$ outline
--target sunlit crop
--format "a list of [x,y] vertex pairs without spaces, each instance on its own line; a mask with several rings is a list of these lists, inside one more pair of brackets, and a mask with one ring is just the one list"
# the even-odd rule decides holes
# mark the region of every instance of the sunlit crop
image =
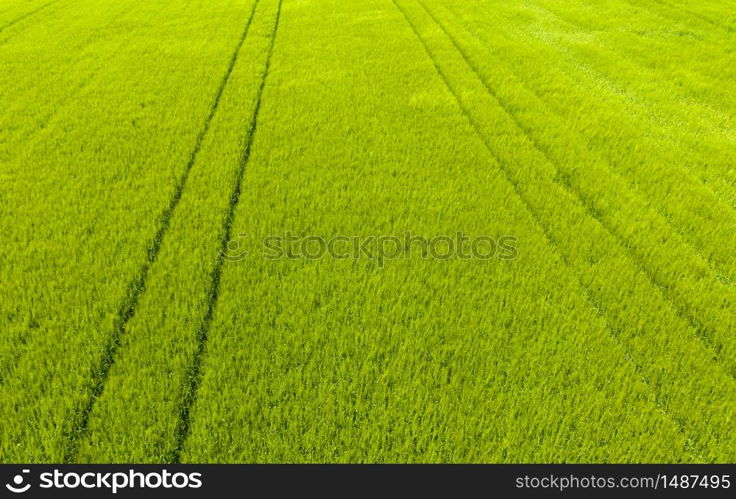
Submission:
[[733,0],[518,0],[0,0],[0,462],[733,462],[736,458],[736,5]]

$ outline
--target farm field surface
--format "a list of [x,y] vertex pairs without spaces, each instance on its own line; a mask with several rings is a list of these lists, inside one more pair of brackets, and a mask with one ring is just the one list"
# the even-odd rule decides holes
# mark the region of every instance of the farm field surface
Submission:
[[0,0],[0,463],[328,462],[673,462],[736,462],[736,0]]

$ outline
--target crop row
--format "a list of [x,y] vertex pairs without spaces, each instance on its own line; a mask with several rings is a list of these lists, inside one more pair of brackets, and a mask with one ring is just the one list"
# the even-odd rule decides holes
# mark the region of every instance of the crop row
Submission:
[[[589,299],[607,321],[609,331],[616,337],[655,393],[663,409],[672,414],[696,444],[696,451],[715,460],[727,450],[734,437],[728,421],[734,409],[731,400],[736,386],[726,366],[714,365],[712,350],[698,339],[699,333],[679,311],[627,250],[566,183],[558,180],[554,166],[517,123],[514,114],[502,106],[493,88],[489,89],[435,17],[421,5],[426,2],[405,2],[420,36],[427,41],[428,51],[467,112],[478,134],[484,137],[489,149],[498,159],[521,195],[562,254],[570,271],[578,275]],[[722,393],[720,406],[715,403],[711,394]],[[524,108],[519,113],[530,113],[532,109]],[[708,372],[707,381],[703,382],[704,372]]]
[[[525,132],[538,150],[543,153],[554,168],[549,174],[568,187],[625,247],[651,278],[673,302],[696,326],[707,342],[711,343],[730,371],[734,368],[734,343],[730,333],[734,328],[734,288],[720,279],[693,246],[706,244],[710,247],[729,247],[734,236],[726,219],[699,219],[710,239],[706,241],[678,233],[656,209],[664,203],[679,204],[680,211],[696,219],[698,198],[676,191],[677,187],[664,185],[665,170],[676,173],[677,161],[664,162],[661,157],[669,148],[634,133],[622,142],[626,122],[625,113],[616,111],[616,107],[599,102],[594,93],[581,89],[563,71],[557,72],[552,64],[547,64],[543,75],[538,72],[539,60],[532,58],[532,50],[541,51],[537,46],[530,49],[498,39],[488,30],[483,32],[486,42],[482,43],[462,32],[462,25],[452,24],[454,44],[497,100],[515,119],[517,126]],[[502,47],[508,50],[490,52],[486,46]],[[610,119],[604,123],[596,122],[602,114]],[[643,196],[640,191],[644,189],[653,196]],[[637,147],[625,147],[626,142]]]
[[232,69],[210,127],[194,164],[179,205],[173,215],[159,254],[150,271],[146,287],[134,316],[127,326],[104,390],[91,413],[88,431],[84,434],[78,459],[104,462],[122,460],[165,462],[178,460],[181,446],[188,430],[188,413],[197,387],[198,365],[217,298],[217,287],[223,257],[218,255],[230,238],[232,211],[237,202],[256,128],[257,114],[278,18],[279,0],[252,1],[250,18],[234,57]]
[[257,258],[226,264],[202,368],[203,376],[182,458],[194,461],[368,461],[619,460],[623,458],[693,460],[696,454],[672,417],[663,411],[655,395],[586,296],[586,290],[562,260],[560,249],[545,233],[495,157],[490,154],[400,10],[390,1],[370,0],[356,5],[327,0],[303,9],[287,1],[274,60],[273,84],[267,87],[254,152],[233,227],[250,235],[244,244],[255,255],[262,237],[289,229],[298,234],[394,234],[410,228],[414,233],[439,234],[463,229],[469,234],[513,234],[518,237],[520,257],[510,262],[404,260],[387,262],[383,269],[366,260],[268,261]]
[[[0,331],[0,461],[60,461],[65,459],[102,375],[114,336],[139,293],[148,260],[165,215],[190,158],[247,15],[249,2],[211,2],[127,3],[132,12],[120,12],[116,1],[91,8],[87,1],[71,2],[51,21],[27,30],[0,48],[9,57],[0,59],[14,66],[10,74],[2,72],[3,100],[18,80],[37,81],[17,94],[19,109],[35,109],[38,92],[48,91],[53,97],[39,100],[41,123],[24,123],[21,137],[8,133],[7,161],[2,162],[0,192],[5,243],[1,261]],[[44,71],[36,71],[35,63],[22,64],[23,52],[44,45],[45,50],[38,59]],[[82,75],[57,74],[85,67],[84,60],[95,59]],[[83,29],[85,16],[103,23]],[[73,28],[54,31],[54,26],[67,20]],[[76,87],[66,98],[57,98]]]
[[[727,76],[731,0],[681,8],[668,1],[574,3],[440,0],[247,0],[147,2],[101,0],[0,1],[0,109],[0,222],[5,235],[0,272],[0,461],[168,462],[607,461],[734,461],[736,445],[736,286],[733,110]],[[261,244],[269,235],[396,237],[408,231],[421,236],[513,236],[518,254],[512,260],[408,257],[379,263],[369,258],[261,259]],[[245,258],[224,258],[234,240]],[[702,61],[710,52],[723,55],[710,66]]]

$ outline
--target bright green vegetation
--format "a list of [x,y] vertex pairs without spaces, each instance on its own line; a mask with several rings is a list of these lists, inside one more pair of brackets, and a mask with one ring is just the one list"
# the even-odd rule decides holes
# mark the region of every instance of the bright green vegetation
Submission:
[[[0,462],[724,462],[736,457],[736,1],[674,0],[556,2],[551,0],[182,0],[147,2],[128,0],[0,0],[0,327]],[[401,258],[379,264],[372,259],[263,259],[261,242],[270,235],[362,236],[401,235],[407,230],[422,235],[515,236],[519,257],[509,260]],[[236,262],[224,256],[235,238],[250,256]]]

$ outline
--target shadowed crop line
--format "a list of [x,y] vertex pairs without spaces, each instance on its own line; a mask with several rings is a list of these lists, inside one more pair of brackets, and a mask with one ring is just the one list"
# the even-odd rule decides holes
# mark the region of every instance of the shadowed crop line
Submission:
[[[703,194],[708,194],[729,213],[736,214],[736,203],[724,197],[724,193],[719,193],[713,186],[711,182],[694,168],[686,164],[675,165],[685,178],[689,179],[699,188],[703,189]],[[683,120],[675,115],[667,116],[666,112],[660,111],[663,106],[650,103],[648,99],[636,91],[620,90],[627,95],[631,96],[635,106],[643,111],[642,118],[637,118],[637,121],[646,121],[647,109],[659,115],[663,115],[671,130],[679,130],[678,123]],[[594,83],[598,80],[618,90],[616,82],[603,72],[592,67],[588,64],[566,54],[569,65],[582,72]],[[568,25],[580,30],[587,30],[586,26],[575,21],[570,20],[546,7],[535,2],[534,7]],[[717,116],[730,120],[730,115],[715,104],[701,98],[691,100],[700,107]],[[734,285],[730,278],[721,274],[716,268],[716,264],[712,262],[713,258],[706,257],[701,250],[692,244],[688,243],[698,255],[706,261],[721,281],[728,285]],[[652,203],[650,207],[666,220],[672,228],[686,240],[685,236],[672,220],[671,216],[665,213]],[[688,70],[702,79],[714,82],[714,77],[691,68]],[[650,71],[641,62],[630,59],[625,61],[645,72]],[[623,59],[615,50],[607,47],[602,47],[609,55],[619,61]],[[675,143],[679,142],[673,131],[668,131],[666,139]],[[545,40],[543,44],[549,47],[557,53],[562,53],[560,48],[553,45]],[[535,90],[525,84],[525,88],[537,98],[543,100]],[[714,131],[718,133],[728,133],[727,127],[717,126]],[[563,66],[558,69],[567,76],[574,78]],[[639,195],[637,190],[637,197],[646,198],[646,194]],[[682,112],[686,112],[679,107],[679,101],[677,108]],[[688,152],[693,147],[687,147]]]
[[184,171],[175,187],[174,193],[167,207],[160,218],[160,224],[153,240],[147,252],[147,257],[137,276],[132,280],[128,287],[128,294],[118,312],[111,335],[104,347],[101,362],[92,373],[93,382],[88,401],[74,416],[72,432],[69,436],[64,461],[71,462],[77,454],[79,440],[87,431],[90,415],[96,401],[102,393],[127,324],[133,316],[140,296],[144,290],[149,269],[155,261],[175,210],[181,198],[189,175],[219,104],[223,92],[232,72],[250,27],[258,0],[256,0],[246,25],[239,39],[217,91],[208,115],[195,143]]
[[[547,225],[542,221],[537,212],[521,192],[517,183],[512,178],[505,163],[493,150],[480,127],[462,102],[424,40],[406,13],[395,0],[392,1],[411,28],[446,86],[456,101],[462,113],[471,125],[489,155],[499,164],[501,173],[531,216],[536,225],[541,229],[543,234],[560,258],[565,266],[573,269]],[[572,271],[587,301],[593,308],[601,319],[612,340],[622,351],[624,358],[633,368],[654,399],[654,403],[664,416],[674,424],[678,432],[685,438],[689,438],[681,422],[664,407],[657,392],[648,380],[641,374],[641,366],[634,361],[629,350],[620,340],[613,330],[598,304],[593,297],[589,286],[585,285],[577,276],[577,272]]]
[[[46,115],[39,121],[49,124],[47,128],[33,130],[25,134],[23,141],[27,143],[35,138],[37,134],[53,129],[52,120],[67,107],[71,107],[73,98],[82,93],[101,75],[96,73],[87,76],[78,83],[75,88],[62,99],[63,104],[55,108]],[[8,365],[9,367],[5,375],[0,375],[0,386],[11,377],[20,360],[26,352],[20,348],[15,349]],[[112,56],[124,49],[125,38],[111,52]],[[15,160],[15,156],[9,155],[8,163]],[[103,26],[106,27],[111,25],[116,21],[112,21]],[[134,284],[130,282],[130,287]]]
[[[736,214],[736,203],[724,198],[724,194],[716,191],[707,178],[703,178],[694,168],[686,165],[677,165],[678,170],[698,188],[703,190],[703,194],[709,195],[726,211]],[[675,232],[681,236],[687,245],[701,258],[705,261],[716,276],[723,283],[730,286],[736,285],[730,277],[725,275],[717,269],[717,257],[706,257],[701,249],[690,242],[670,216],[655,205],[650,203],[649,207],[663,218]],[[604,73],[591,67],[584,62],[580,62],[577,58],[566,55],[569,65],[581,72],[594,84],[599,80],[617,90],[617,84]],[[643,111],[636,120],[646,122],[647,108],[659,114],[662,106],[649,104],[636,92],[631,92],[624,90],[624,94],[631,95],[636,107]],[[557,18],[560,22],[577,28],[584,29],[583,25],[568,19],[537,3],[533,3],[535,7]],[[692,101],[714,114],[728,118],[728,113],[702,99]],[[627,185],[638,198],[646,201],[646,194],[634,189],[629,181],[617,174]],[[678,130],[677,124],[680,118],[674,116],[665,118],[670,123],[669,128],[673,130]],[[541,101],[544,100],[536,90],[522,83],[528,92]],[[561,49],[547,41],[539,42],[558,53],[565,53]],[[674,131],[667,131],[666,139],[674,143],[679,143]],[[564,67],[560,67],[558,71],[574,80],[578,79]],[[464,25],[464,30],[480,43],[480,39]],[[603,47],[610,55],[621,59],[614,50]],[[435,17],[426,6],[422,5],[429,15],[439,24]],[[632,65],[643,68],[642,64],[632,60],[628,60]],[[696,71],[692,71],[711,81],[713,78]],[[457,14],[444,5],[445,10],[457,18]],[[692,146],[686,146],[685,150],[689,152],[696,151]],[[608,164],[612,163],[607,153],[605,159]],[[724,133],[720,126],[716,131],[720,133]]]
[[[530,142],[557,171],[558,175],[553,180],[579,200],[581,204],[591,217],[623,247],[630,260],[637,270],[647,277],[651,285],[659,289],[663,296],[679,316],[688,321],[695,334],[707,348],[711,350],[717,362],[732,379],[736,380],[736,368],[725,364],[722,360],[719,350],[713,339],[711,328],[706,326],[694,316],[680,300],[671,294],[667,286],[659,282],[655,275],[643,264],[631,248],[611,226],[601,218],[591,206],[587,198],[570,182],[565,179],[565,175],[560,175],[559,164],[551,158],[545,148],[541,146],[531,134],[529,130],[521,124],[517,117],[503,102],[474,65],[449,32],[424,5],[421,0],[415,0],[427,13],[452,43],[466,63],[486,89],[490,96],[494,99]],[[706,265],[710,271],[715,273],[706,260]]]
[[274,26],[272,30],[265,67],[258,91],[255,106],[248,129],[246,143],[240,162],[223,227],[224,231],[217,260],[212,273],[212,281],[210,290],[208,294],[208,306],[197,334],[197,349],[188,374],[188,382],[179,411],[180,416],[176,431],[176,446],[169,461],[173,463],[179,463],[185,442],[190,433],[191,425],[191,410],[195,403],[202,376],[202,363],[212,321],[219,296],[222,270],[228,242],[231,238],[232,226],[236,209],[239,203],[244,175],[251,156],[252,147],[257,128],[263,93],[270,70],[271,61],[281,14],[282,0],[279,0]]
[[[736,282],[728,275],[719,269],[718,257],[706,256],[707,250],[693,243],[677,225],[669,214],[665,212],[657,205],[648,201],[646,193],[634,187],[631,180],[616,172],[612,168],[613,161],[609,158],[610,154],[606,154],[601,158],[609,165],[608,169],[612,175],[621,180],[632,194],[666,222],[672,231],[681,238],[681,242],[700,258],[721,284],[730,287],[736,287]],[[507,109],[504,103],[490,87],[475,66],[469,60],[452,37],[426,6],[422,5],[427,14],[439,25],[464,57],[467,63],[486,87],[490,94],[526,135],[535,147],[547,157],[547,151],[541,147],[531,135],[529,130],[521,125],[516,119],[515,115]],[[705,182],[692,168],[685,166],[677,167],[685,178],[690,179],[696,187],[704,190],[703,194],[709,194],[726,211],[736,214],[736,205],[732,202],[727,200],[712,187],[709,182]],[[519,80],[518,84],[540,101],[546,101],[536,90]],[[571,64],[590,78],[589,72],[596,72],[584,64],[571,60]],[[566,76],[575,79],[566,68],[560,66],[559,70]],[[464,25],[464,30],[477,41],[483,42]],[[601,73],[600,76],[592,76],[610,83],[609,79]],[[646,104],[642,102],[635,104],[646,111]],[[728,262],[721,262],[724,266],[729,267]],[[554,50],[559,53],[560,49],[550,46]],[[458,17],[454,12],[448,10],[453,16]],[[670,135],[667,140],[676,140]],[[710,109],[717,112],[715,108]]]
[[52,0],[8,22],[2,26],[0,26],[0,33],[6,29],[27,18],[45,9],[53,4],[57,3],[60,0]]
[[[452,43],[466,63],[486,89],[489,94],[499,105],[506,114],[525,135],[531,143],[560,174],[559,163],[551,158],[547,148],[541,145],[533,136],[530,129],[521,123],[514,112],[510,109],[491,86],[453,36],[421,0],[415,0],[432,19]],[[646,194],[633,187],[631,181],[624,176],[614,171],[610,160],[606,154],[603,158],[608,166],[607,169],[613,177],[619,179],[630,192],[663,220],[672,231],[681,238],[681,242],[701,259],[718,281],[727,286],[733,286],[729,276],[725,276],[718,270],[713,258],[706,257],[701,249],[689,241],[668,215],[657,206],[646,201]],[[697,175],[688,168],[679,168],[683,175],[688,178],[711,194],[715,200],[723,204],[723,208],[730,212],[736,212],[730,204],[722,199],[712,188],[698,179]],[[589,208],[587,199],[578,191],[573,189],[568,183],[564,182],[563,185],[581,199],[591,213],[595,210]],[[523,87],[536,98],[543,102],[545,99],[527,85],[522,83]],[[561,72],[571,77],[565,69],[561,68]],[[619,239],[617,235],[610,231],[615,238]]]

